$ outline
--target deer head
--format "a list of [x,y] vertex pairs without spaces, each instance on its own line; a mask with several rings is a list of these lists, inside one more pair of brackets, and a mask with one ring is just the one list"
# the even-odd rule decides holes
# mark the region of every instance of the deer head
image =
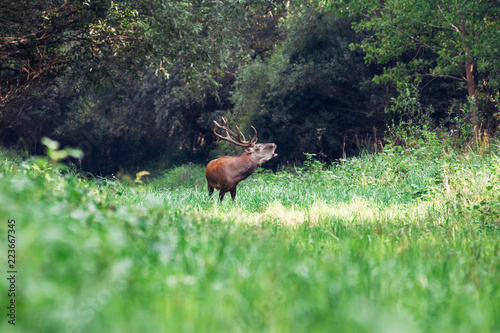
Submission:
[[226,119],[222,116],[223,125],[221,125],[214,120],[215,125],[226,132],[226,136],[223,136],[217,133],[214,128],[214,134],[220,139],[231,143],[238,146],[245,147],[246,152],[252,155],[252,159],[258,163],[258,166],[260,166],[265,162],[278,155],[274,152],[276,148],[276,144],[272,143],[261,144],[257,144],[258,137],[257,136],[257,131],[252,125],[251,127],[255,133],[252,139],[247,141],[245,137],[237,126],[236,127],[238,134],[234,133],[229,127]]

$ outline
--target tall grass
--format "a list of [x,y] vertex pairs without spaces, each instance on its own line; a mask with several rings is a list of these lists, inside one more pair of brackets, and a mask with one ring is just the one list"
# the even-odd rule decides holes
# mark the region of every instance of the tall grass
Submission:
[[[330,167],[310,165],[309,169],[286,170],[276,173],[260,172],[239,185],[237,202],[233,205],[228,198],[221,204],[208,196],[202,167],[191,165],[178,168],[144,184],[132,186],[115,179],[84,179],[71,170],[63,170],[44,159],[20,159],[10,153],[0,152],[0,221],[0,253],[7,254],[7,219],[16,219],[18,277],[16,298],[18,309],[16,326],[9,325],[5,317],[0,323],[1,332],[258,332],[322,331],[353,332],[500,332],[500,193],[498,148],[493,146],[489,153],[459,152],[448,149],[421,146],[411,150],[390,149],[380,154],[352,158]],[[6,308],[7,296],[0,297],[2,309]],[[2,290],[8,289],[7,280],[1,279]]]

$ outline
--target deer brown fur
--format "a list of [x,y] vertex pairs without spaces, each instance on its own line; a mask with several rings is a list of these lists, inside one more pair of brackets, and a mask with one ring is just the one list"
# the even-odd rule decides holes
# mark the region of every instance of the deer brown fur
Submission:
[[250,140],[246,141],[244,136],[237,127],[238,134],[236,134],[229,129],[226,119],[223,118],[223,127],[214,121],[216,126],[226,131],[226,137],[220,135],[214,130],[215,135],[221,139],[246,148],[244,154],[237,156],[224,156],[209,162],[206,168],[206,177],[208,184],[209,196],[213,195],[214,189],[220,190],[219,197],[222,202],[226,192],[230,192],[233,202],[236,197],[236,187],[238,183],[247,178],[260,166],[265,162],[276,156],[275,150],[277,146],[273,143],[257,144],[257,131],[252,127],[255,133],[254,137]]

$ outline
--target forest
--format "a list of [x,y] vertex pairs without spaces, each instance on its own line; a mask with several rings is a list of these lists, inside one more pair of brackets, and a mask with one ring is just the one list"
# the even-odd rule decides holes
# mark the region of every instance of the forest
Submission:
[[319,160],[330,163],[347,156],[355,156],[362,151],[379,151],[388,139],[403,141],[416,136],[390,132],[394,125],[407,128],[425,126],[445,137],[452,136],[458,146],[471,141],[480,133],[495,137],[498,126],[500,71],[499,7],[497,1],[419,1],[409,4],[398,1],[385,5],[375,1],[363,1],[358,4],[341,1],[157,1],[15,1],[3,0],[0,10],[0,26],[4,37],[0,39],[0,144],[36,155],[44,153],[43,136],[58,141],[64,146],[82,149],[84,156],[76,162],[85,171],[107,176],[120,170],[132,173],[142,169],[161,170],[189,162],[204,164],[220,154],[237,152],[223,143],[219,147],[213,134],[214,122],[224,116],[249,134],[251,124],[258,129],[260,142],[275,142],[281,154],[268,166],[275,170],[286,163],[302,163],[305,159],[304,153],[315,154]]
[[[496,0],[359,0],[190,0],[0,0],[0,265],[5,277],[0,280],[1,332],[429,332],[500,332],[500,3]],[[217,157],[239,155],[256,129],[259,146],[271,149],[266,162],[238,185],[236,201],[209,196],[216,181],[207,189],[207,163]],[[232,127],[240,146],[219,138],[225,132],[213,122]]]

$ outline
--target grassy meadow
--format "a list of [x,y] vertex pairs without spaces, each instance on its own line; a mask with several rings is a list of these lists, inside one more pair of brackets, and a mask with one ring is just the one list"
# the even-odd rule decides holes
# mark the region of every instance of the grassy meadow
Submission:
[[16,326],[9,324],[6,315],[8,279],[0,279],[3,292],[0,301],[3,312],[0,328],[1,332],[500,332],[500,148],[494,146],[470,147],[460,152],[441,146],[423,145],[406,150],[387,147],[386,152],[347,159],[328,167],[312,160],[303,168],[286,168],[276,173],[262,170],[238,185],[237,203],[232,204],[228,195],[220,206],[217,195],[208,200],[203,166],[186,165],[140,183],[125,179],[87,177],[44,158],[21,158],[10,151],[0,151],[0,249],[3,272],[7,275],[8,219],[16,220]]

